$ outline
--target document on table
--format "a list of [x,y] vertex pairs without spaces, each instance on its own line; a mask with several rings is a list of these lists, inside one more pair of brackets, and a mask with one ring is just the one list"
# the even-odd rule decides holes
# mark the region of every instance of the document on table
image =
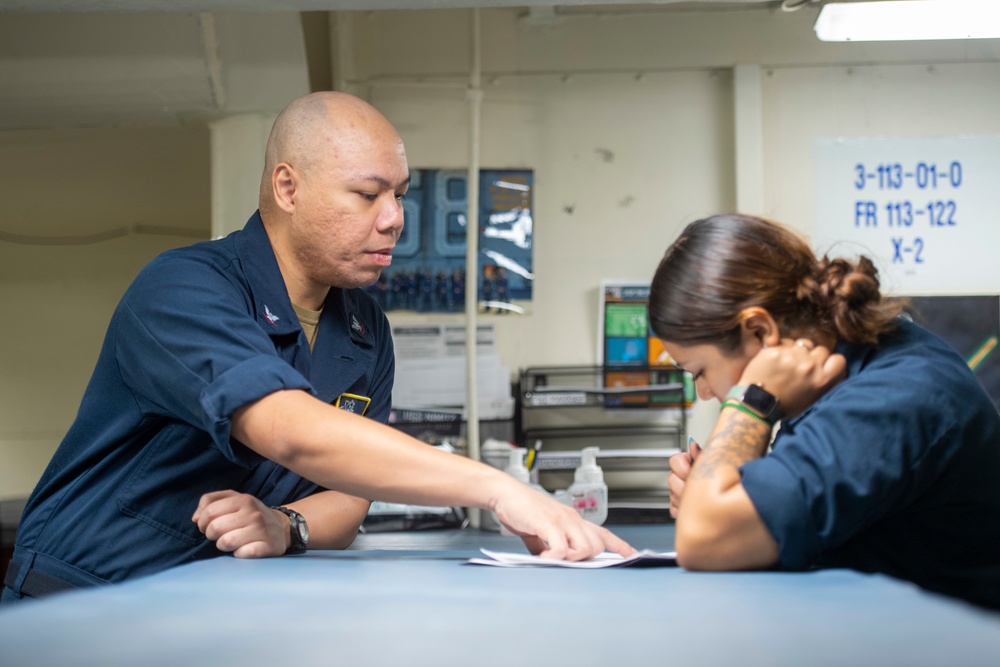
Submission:
[[579,569],[593,569],[613,567],[651,567],[676,566],[676,552],[656,552],[649,550],[642,550],[628,557],[623,557],[615,553],[605,552],[585,561],[570,561],[545,558],[528,554],[505,552],[497,552],[485,549],[479,549],[488,558],[472,558],[467,562],[471,564],[504,567],[555,567]]

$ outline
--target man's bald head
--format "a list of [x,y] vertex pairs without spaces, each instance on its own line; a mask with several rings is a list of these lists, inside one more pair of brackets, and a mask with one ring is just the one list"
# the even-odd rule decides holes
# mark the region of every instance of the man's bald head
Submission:
[[341,92],[325,91],[310,94],[294,100],[277,117],[270,133],[265,152],[265,163],[260,186],[259,207],[263,215],[274,210],[272,179],[275,168],[282,163],[287,163],[306,176],[324,158],[336,158],[340,151],[362,150],[376,135],[383,136],[387,133],[401,143],[396,131],[386,118],[374,107],[357,97]]

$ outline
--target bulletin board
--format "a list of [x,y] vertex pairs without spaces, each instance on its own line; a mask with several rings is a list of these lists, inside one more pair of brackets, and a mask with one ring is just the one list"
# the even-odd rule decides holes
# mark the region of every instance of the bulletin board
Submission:
[[533,288],[533,209],[534,179],[532,170],[485,169],[480,172],[479,193],[478,276],[466,277],[468,190],[466,170],[419,169],[410,171],[410,187],[403,201],[404,227],[393,253],[393,263],[368,290],[384,310],[429,313],[464,312],[466,289],[475,289],[480,313],[521,314],[529,312]]
[[[599,365],[603,366],[605,388],[638,387],[682,382],[684,386],[683,407],[692,407],[695,397],[694,384],[690,374],[677,367],[650,328],[648,315],[649,283],[605,280],[600,287],[597,360]],[[632,407],[661,409],[681,407],[676,393],[658,394],[653,392],[649,394],[614,397],[606,397],[606,407]]]

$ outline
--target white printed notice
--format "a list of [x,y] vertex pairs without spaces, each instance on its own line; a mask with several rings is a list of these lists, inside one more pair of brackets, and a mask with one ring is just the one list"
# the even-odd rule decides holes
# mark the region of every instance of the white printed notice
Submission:
[[949,293],[972,294],[997,293],[997,250],[1000,246],[1000,136],[915,139],[850,139],[817,141],[815,148],[816,200],[817,207],[815,249],[834,256],[870,255],[878,267],[885,291],[898,295],[920,295]]

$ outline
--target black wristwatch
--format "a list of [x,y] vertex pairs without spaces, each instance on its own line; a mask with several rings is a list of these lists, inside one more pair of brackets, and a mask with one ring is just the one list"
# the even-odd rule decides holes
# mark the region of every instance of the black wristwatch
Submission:
[[275,506],[271,508],[283,513],[289,517],[290,532],[291,540],[290,545],[285,553],[290,554],[304,553],[308,547],[309,533],[307,524],[303,516],[299,513],[286,507],[280,506]]
[[740,404],[734,407],[744,406],[761,420],[773,426],[783,416],[777,397],[756,384],[739,384],[732,387],[722,403],[732,402]]

